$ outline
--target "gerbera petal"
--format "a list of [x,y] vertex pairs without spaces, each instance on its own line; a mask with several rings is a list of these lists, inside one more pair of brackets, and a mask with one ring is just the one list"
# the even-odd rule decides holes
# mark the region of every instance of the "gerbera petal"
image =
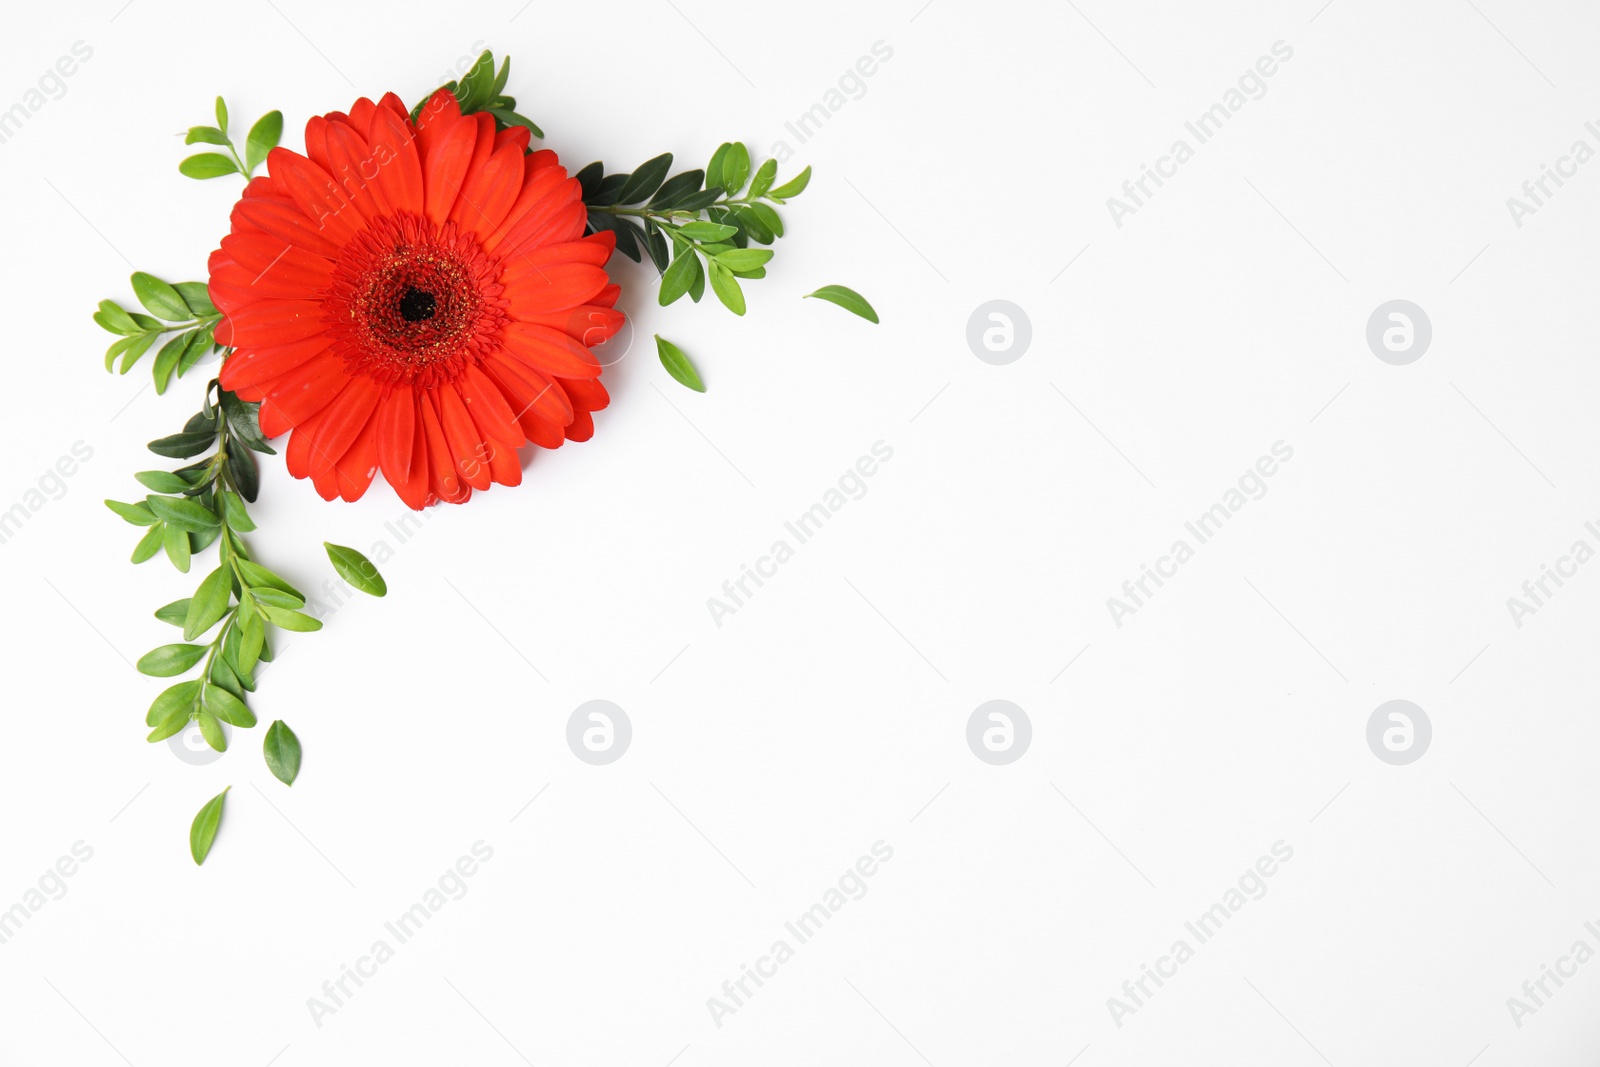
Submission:
[[[558,167],[535,172],[524,159],[525,176],[516,199],[501,222],[498,232],[491,235],[485,242],[486,248],[492,249],[496,241],[528,212],[552,196],[556,197],[549,210],[571,202],[573,196],[570,188],[565,184],[568,180],[565,171]],[[576,195],[581,196],[581,185]]]
[[469,365],[457,385],[468,410],[484,437],[506,442],[515,447],[522,445],[523,436],[516,422],[516,415],[497,386],[476,367]]
[[[485,247],[504,256],[516,249],[527,251],[556,241],[542,238],[550,231],[554,220],[561,220],[561,228],[569,227],[572,210],[577,209],[586,219],[586,210],[581,202],[582,189],[575,179],[565,178],[557,183],[513,221],[505,222],[498,232],[485,241]],[[561,240],[574,240],[582,234],[582,221],[577,232]],[[542,178],[536,177],[534,182],[541,182]]]
[[342,382],[348,375],[341,361],[334,356],[324,356],[308,362],[284,375],[262,399],[259,414],[260,427],[267,437],[275,437],[304,422],[334,399]]
[[376,110],[376,105],[368,98],[362,97],[353,104],[349,113],[350,126],[365,138],[368,127]]
[[473,422],[459,393],[452,383],[432,391],[441,417],[441,425],[458,470],[469,485],[476,490],[486,490],[491,483],[487,450],[484,439]]
[[449,123],[432,143],[424,146],[425,155],[423,159],[425,214],[435,225],[444,225],[462,188],[477,138],[477,123],[470,118],[462,118]]
[[377,470],[375,455],[375,422],[369,421],[336,467],[336,473],[341,498],[349,503],[359,500],[370,486]]
[[412,389],[405,387],[394,387],[381,401],[374,421],[377,428],[377,457],[386,479],[393,486],[397,487],[406,480],[411,468],[414,435],[415,395]]
[[341,245],[353,238],[365,225],[365,221],[351,205],[327,171],[310,160],[278,146],[270,151],[267,163],[273,175],[315,227],[327,235],[329,239]]
[[[508,257],[501,278],[502,283],[509,284],[552,265],[576,263],[602,267],[611,255],[611,249],[605,243],[587,239],[548,246]],[[614,242],[615,234],[610,231],[601,231]]]
[[531,137],[530,131],[526,127],[512,126],[500,131],[495,135],[494,148],[496,152],[508,144],[516,146],[519,162],[523,158],[529,145]]
[[382,388],[370,378],[358,375],[349,377],[348,384],[324,410],[321,417],[319,430],[313,443],[311,467],[313,476],[332,468],[341,460],[371,419],[379,400]]
[[322,304],[314,300],[297,299],[293,300],[262,300],[247,304],[230,313],[227,320],[231,328],[231,344],[236,347],[283,344],[323,332]]
[[287,197],[263,197],[245,197],[236,204],[232,214],[232,221],[235,232],[253,228],[313,253],[333,258],[340,254],[342,244],[320,229]]
[[493,232],[501,223],[519,191],[514,177],[522,171],[522,150],[509,145],[494,151],[484,165],[469,172],[467,183],[452,209],[450,217],[465,232],[481,235]]
[[330,164],[328,169],[359,214],[366,219],[373,219],[390,213],[391,207],[375,186],[376,164],[374,157],[365,140],[353,127],[343,124],[331,125],[326,138]]
[[599,376],[601,369],[594,356],[582,345],[564,333],[543,326],[511,321],[505,325],[503,335],[507,351],[537,369],[559,377],[572,378],[589,378]]
[[431,465],[426,434],[420,413],[421,398],[410,389],[398,390],[412,410],[409,419],[412,430],[409,471],[403,478],[395,480],[386,469],[385,477],[403,501],[414,510],[422,510],[430,501],[429,486]]
[[593,417],[587,411],[581,411],[576,413],[573,421],[564,428],[565,437],[569,440],[580,442],[586,441],[592,438],[594,431]]
[[554,263],[543,267],[506,283],[504,295],[509,313],[518,319],[565,310],[586,303],[610,282],[603,268],[583,263]]
[[409,124],[409,113],[403,102],[393,91],[385,93],[379,102],[379,107],[388,109],[397,116]]
[[457,472],[453,456],[449,448],[434,401],[425,393],[420,395],[419,411],[421,427],[426,436],[429,480],[429,492],[447,503],[462,503],[470,497],[471,490]]
[[563,379],[558,381],[577,411],[594,411],[603,409],[609,405],[609,394],[599,379]]
[[583,203],[576,200],[555,211],[548,219],[536,224],[531,221],[532,211],[508,233],[499,247],[500,254],[507,256],[523,254],[547,245],[575,241],[582,236],[587,217],[587,209]]
[[[522,480],[522,471],[520,459],[515,448],[501,441],[490,440],[489,444],[491,451],[489,460],[491,477],[494,483],[512,487],[519,485]],[[519,431],[518,435],[519,439],[523,436]]]
[[393,210],[421,213],[424,205],[422,168],[417,152],[416,138],[405,118],[395,115],[388,107],[379,107],[374,116],[371,139],[374,160],[377,164],[375,183],[381,190],[385,200]]
[[319,334],[282,345],[269,346],[236,351],[226,359],[219,375],[219,382],[223,388],[235,392],[273,382],[279,377],[327,351],[329,346],[326,338]]
[[321,419],[321,414],[312,416],[290,433],[285,454],[286,469],[294,478],[303,479],[311,476],[312,447]]
[[427,158],[434,144],[445,130],[461,118],[459,103],[453,93],[446,89],[440,89],[427,99],[418,113],[416,124],[419,140],[419,152],[423,160]]
[[484,367],[494,374],[515,417],[519,419],[525,414],[530,413],[558,427],[566,425],[573,417],[573,409],[565,391],[550,378],[527,365],[496,357],[485,361]]
[[309,298],[315,291],[326,286],[332,274],[334,265],[331,259],[305,250],[282,238],[262,233],[232,233],[222,239],[221,248],[240,268],[251,276],[253,282],[259,276],[302,287]]

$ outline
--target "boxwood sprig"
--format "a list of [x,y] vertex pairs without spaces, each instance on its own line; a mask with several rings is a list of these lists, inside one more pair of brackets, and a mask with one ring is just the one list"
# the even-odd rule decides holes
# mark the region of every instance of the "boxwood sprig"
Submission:
[[671,153],[660,154],[629,173],[605,174],[603,162],[592,163],[577,173],[588,212],[588,232],[611,231],[616,234],[618,250],[637,262],[647,253],[662,276],[657,302],[666,307],[686,294],[697,303],[708,284],[722,304],[737,315],[744,315],[747,305],[739,281],[763,278],[774,252],[750,245],[771,245],[784,234],[784,224],[774,205],[781,205],[803,192],[812,177],[809,165],[790,181],[775,187],[777,161],[770,158],[753,170],[749,151],[743,143],[729,142],[718,147],[706,168],[687,171],[668,177],[674,159]]
[[214,330],[222,315],[210,300],[204,282],[182,282],[170,284],[146,272],[136,272],[130,277],[134,293],[149,314],[128,311],[113,300],[101,300],[93,321],[119,338],[106,350],[105,365],[108,372],[114,368],[124,375],[164,336],[169,338],[157,353],[151,369],[157,394],[164,393],[174,375],[180,377],[208,354],[221,349],[214,342]]
[[544,133],[534,122],[516,111],[517,103],[515,98],[504,93],[510,74],[510,58],[506,56],[497,73],[492,51],[485,50],[465,76],[459,82],[452,80],[424,95],[411,111],[411,119],[415,124],[428,101],[442,88],[455,94],[463,115],[486,112],[494,119],[497,132],[513,127],[527,128],[532,138],[543,139]]
[[237,173],[248,181],[253,177],[254,169],[264,161],[272,148],[277,146],[282,135],[283,119],[281,112],[274,110],[263,115],[247,132],[245,154],[241,157],[228,131],[229,119],[227,106],[223,98],[218,96],[215,103],[216,126],[191,126],[185,138],[185,145],[208,144],[226,148],[228,153],[204,152],[186,157],[179,165],[179,172],[192,179],[204,180]]

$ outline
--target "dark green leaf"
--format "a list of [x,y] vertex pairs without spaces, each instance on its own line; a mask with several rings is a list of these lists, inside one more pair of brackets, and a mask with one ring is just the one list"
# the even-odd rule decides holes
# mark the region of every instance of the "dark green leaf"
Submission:
[[165,471],[143,471],[135,474],[136,479],[144,486],[158,493],[182,493],[187,491],[190,487],[189,483],[176,474]]
[[774,240],[776,235],[768,228],[760,216],[749,207],[742,206],[732,210],[732,214],[742,229],[754,240],[762,244],[771,244]]
[[695,391],[705,393],[705,387],[692,362],[677,346],[655,334],[659,359],[670,375],[681,384]]
[[659,271],[664,273],[670,263],[670,252],[668,243],[658,225],[652,220],[647,219],[645,224],[646,236],[646,247],[654,264]]
[[153,677],[168,677],[181,674],[190,669],[204,657],[208,649],[201,645],[176,643],[161,646],[141,657],[136,666],[139,672]]
[[203,864],[211,849],[220,824],[226,795],[231,786],[205,804],[197,814],[191,826],[190,835],[190,844],[191,856],[197,865]]
[[493,94],[493,86],[496,79],[492,53],[486,49],[478,58],[467,74],[462,78],[456,94],[463,114],[469,114],[479,110],[487,103]]
[[596,161],[582,168],[575,176],[580,184],[583,202],[587,204],[591,202],[593,196],[598,190],[601,181],[604,176],[603,162]]
[[301,746],[296,734],[281,720],[277,720],[269,727],[264,739],[264,752],[265,760],[272,774],[286,785],[292,785],[298,774],[302,758]]
[[189,458],[207,450],[215,441],[215,433],[208,431],[178,433],[150,442],[147,447],[154,453],[170,458]]
[[827,285],[810,294],[806,294],[806,298],[817,298],[833,303],[875,324],[879,323],[879,318],[875,310],[865,298],[855,291],[841,285]]
[[276,453],[261,432],[259,425],[259,402],[244,402],[231,392],[221,389],[220,396],[222,410],[227,419],[231,435],[252,450],[271,455]]
[[131,278],[133,289],[141,304],[154,315],[169,321],[182,321],[191,318],[189,310],[179,293],[169,284],[145,272],[135,272]]
[[232,448],[228,450],[226,461],[228,472],[236,488],[246,501],[254,502],[258,496],[259,486],[258,468],[252,452],[247,449]]
[[282,133],[283,119],[281,112],[274,110],[263,115],[252,127],[247,136],[245,160],[247,168],[253,171],[261,162],[265,160],[271,149],[278,145]]
[[617,204],[619,195],[630,178],[629,174],[609,174],[600,180],[593,195],[585,198],[585,203],[591,206],[612,206]]
[[706,209],[723,197],[723,190],[718,187],[704,190],[687,196],[677,204],[674,210],[683,211],[698,211]]
[[664,153],[647,161],[634,171],[622,188],[618,196],[617,203],[625,205],[639,204],[649,198],[661,187],[670,169],[673,158],[672,153]]
[[496,107],[490,107],[485,109],[497,121],[497,128],[502,129],[514,127],[519,127],[527,129],[532,137],[543,140],[544,134],[538,125],[526,117],[508,108]]
[[650,206],[663,211],[670,210],[676,207],[679,200],[700,190],[706,173],[701,170],[691,170],[672,177],[665,182],[650,200]]
[[378,598],[386,595],[387,589],[386,583],[374,564],[359,552],[351,548],[323,542],[328,556],[338,574],[353,587]]

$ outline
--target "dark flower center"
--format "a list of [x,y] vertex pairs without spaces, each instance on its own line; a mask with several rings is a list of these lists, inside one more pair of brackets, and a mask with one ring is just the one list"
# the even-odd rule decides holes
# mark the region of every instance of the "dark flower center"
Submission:
[[416,288],[408,288],[400,300],[399,308],[402,318],[410,324],[432,318],[436,310],[436,300],[433,294]]

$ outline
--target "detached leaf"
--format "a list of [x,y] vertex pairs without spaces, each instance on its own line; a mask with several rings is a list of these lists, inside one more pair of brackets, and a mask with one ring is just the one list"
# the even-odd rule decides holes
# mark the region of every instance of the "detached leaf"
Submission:
[[846,287],[838,285],[827,285],[812,293],[806,294],[804,298],[818,298],[835,304],[875,324],[879,323],[879,317],[868,301],[858,293]]
[[245,160],[247,168],[252,171],[264,161],[271,149],[277,146],[281,137],[283,122],[281,111],[273,110],[262,116],[252,127],[247,136]]
[[202,180],[219,177],[238,172],[235,163],[229,157],[216,153],[202,153],[188,157],[179,164],[180,173],[193,179]]
[[362,554],[354,549],[325,542],[325,549],[335,569],[342,578],[355,588],[376,597],[383,597],[387,592],[386,583],[376,567]]
[[192,317],[187,305],[177,291],[169,284],[145,272],[135,272],[131,278],[133,289],[141,304],[154,315],[169,321],[183,321]]
[[292,786],[299,772],[302,756],[301,746],[296,734],[281,720],[277,720],[269,727],[264,740],[264,757],[271,773],[286,785]]
[[208,650],[207,646],[180,643],[161,646],[141,657],[136,666],[140,673],[154,677],[170,677],[184,673],[201,660]]
[[693,364],[682,350],[659,335],[655,335],[659,359],[670,375],[681,384],[695,391],[704,393],[706,389]]
[[231,786],[206,803],[197,814],[191,826],[190,835],[190,845],[191,855],[197,865],[202,865],[209,854],[220,824],[226,795]]

